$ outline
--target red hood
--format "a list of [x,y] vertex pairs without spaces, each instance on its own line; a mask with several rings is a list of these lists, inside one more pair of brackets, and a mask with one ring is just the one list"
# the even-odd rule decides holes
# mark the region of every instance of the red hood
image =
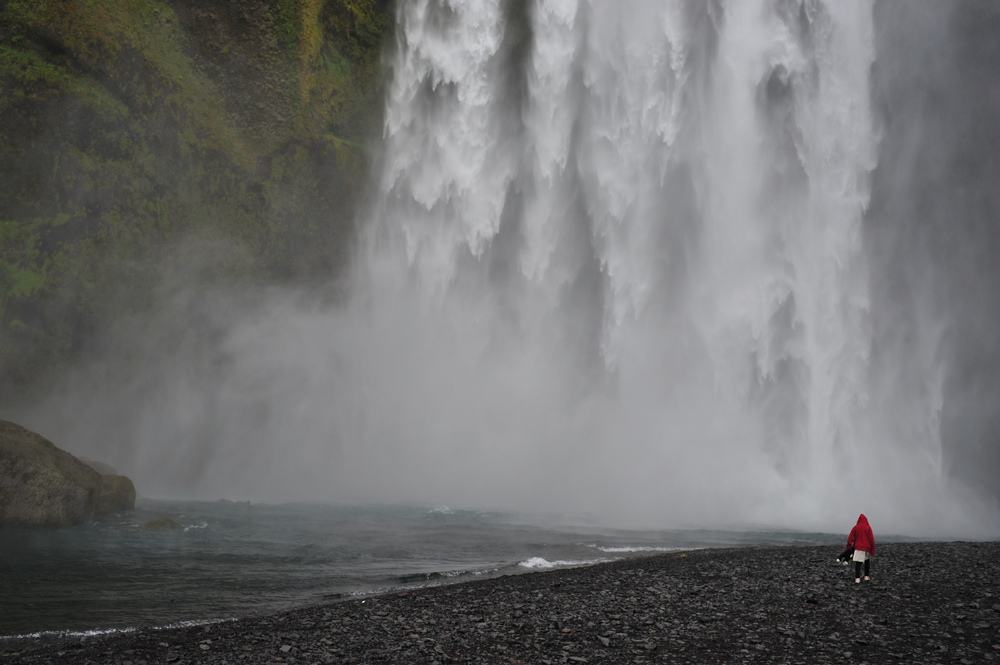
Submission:
[[875,549],[874,536],[867,519],[865,515],[861,514],[855,527],[853,527],[848,538],[848,547],[874,553]]

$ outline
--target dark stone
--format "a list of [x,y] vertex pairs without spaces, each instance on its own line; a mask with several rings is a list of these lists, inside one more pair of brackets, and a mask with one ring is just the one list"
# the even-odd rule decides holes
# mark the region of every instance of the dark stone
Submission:
[[185,527],[178,522],[168,517],[159,517],[153,519],[146,523],[145,527],[150,529],[159,530],[167,529],[168,530],[181,530]]
[[104,515],[117,513],[135,509],[136,491],[131,480],[125,476],[106,474],[101,477],[101,492],[98,504],[97,515]]
[[36,526],[59,527],[92,521],[97,511],[101,487],[101,475],[70,454],[34,432],[8,421],[0,421],[0,526]]
[[[264,617],[250,617],[212,627],[212,652],[198,650],[196,636],[182,628],[122,635],[78,645],[75,651],[56,644],[22,652],[11,663],[43,662],[64,650],[59,661],[73,665],[102,661],[102,652],[162,653],[162,644],[175,644],[180,651],[170,663],[193,651],[204,661],[261,665],[294,656],[301,662],[474,662],[521,663],[598,662],[616,664],[665,661],[669,652],[679,662],[841,662],[845,658],[873,663],[927,659],[931,655],[970,659],[966,645],[995,643],[995,621],[968,621],[957,629],[956,604],[998,587],[1000,544],[880,543],[879,584],[854,585],[852,572],[826,564],[825,547],[719,549],[624,560],[578,569],[548,571],[421,589],[419,597],[395,592],[383,596],[337,602]],[[924,567],[907,565],[919,559],[935,560],[946,557],[951,564],[927,576]],[[663,589],[700,588],[700,595],[665,598]],[[905,601],[897,590],[920,584],[920,596]],[[809,594],[835,600],[820,606],[803,602]],[[539,588],[550,589],[559,581],[560,594],[538,596]],[[523,611],[527,619],[515,619],[515,607]],[[571,633],[552,630],[557,621]]]
[[124,475],[102,475],[93,467],[97,465],[114,470],[106,465],[76,458],[39,435],[14,423],[0,420],[0,526],[35,526],[58,527],[92,521],[96,516],[133,509],[136,495],[133,482]]

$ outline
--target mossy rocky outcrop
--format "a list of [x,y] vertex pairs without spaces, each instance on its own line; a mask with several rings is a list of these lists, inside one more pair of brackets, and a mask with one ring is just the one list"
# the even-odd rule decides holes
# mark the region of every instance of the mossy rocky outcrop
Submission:
[[117,513],[133,509],[136,501],[136,492],[133,482],[127,477],[122,475],[104,474],[101,478],[101,487],[97,510],[97,515],[104,515]]
[[210,258],[212,276],[229,279],[269,281],[329,277],[345,266],[353,236],[355,212],[367,174],[366,139],[378,131],[381,115],[379,75],[383,35],[392,27],[390,8],[386,0],[105,0],[0,0],[0,185],[0,390],[18,390],[45,366],[73,356],[85,332],[111,317],[130,314],[146,306],[162,265],[188,238],[211,239],[218,250]]
[[33,526],[60,527],[91,521],[98,516],[134,508],[136,490],[131,480],[124,476],[102,475],[86,464],[38,434],[11,422],[0,420],[0,526]]

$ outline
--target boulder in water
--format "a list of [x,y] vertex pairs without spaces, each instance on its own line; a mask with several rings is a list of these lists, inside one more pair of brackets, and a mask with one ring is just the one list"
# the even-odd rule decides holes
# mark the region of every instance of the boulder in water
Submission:
[[133,509],[135,505],[136,493],[134,485],[130,479],[123,475],[104,474],[101,479],[101,493],[97,510],[98,515],[112,514]]
[[40,435],[14,423],[0,420],[0,526],[36,526],[59,527],[92,521],[97,515],[134,508],[135,488],[131,481],[123,476],[104,476],[66,451],[62,450]]
[[180,530],[184,528],[179,522],[168,517],[159,517],[153,519],[146,523],[146,528],[157,530],[169,529],[174,530]]

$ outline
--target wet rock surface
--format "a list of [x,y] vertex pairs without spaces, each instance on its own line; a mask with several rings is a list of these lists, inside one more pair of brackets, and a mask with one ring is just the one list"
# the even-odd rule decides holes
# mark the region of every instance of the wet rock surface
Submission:
[[128,511],[134,509],[137,494],[133,482],[124,475],[106,474],[101,477],[101,488],[97,511],[97,515],[105,515]]
[[93,464],[113,470],[111,466],[79,459],[36,433],[12,422],[0,420],[0,526],[62,527],[91,521],[95,517],[133,509],[136,498],[135,488],[131,480],[124,476],[112,474],[102,475]]
[[870,582],[854,583],[853,569],[835,564],[836,547],[768,547],[703,550],[607,563],[584,568],[517,575],[354,599],[272,615],[182,629],[144,630],[102,638],[51,645],[22,644],[2,656],[10,663],[230,664],[241,663],[580,663],[983,663],[1000,659],[1000,543],[880,543]]
[[0,420],[0,526],[39,526],[56,527],[77,524],[92,520],[96,513],[101,492],[101,474],[38,434],[15,423]]

